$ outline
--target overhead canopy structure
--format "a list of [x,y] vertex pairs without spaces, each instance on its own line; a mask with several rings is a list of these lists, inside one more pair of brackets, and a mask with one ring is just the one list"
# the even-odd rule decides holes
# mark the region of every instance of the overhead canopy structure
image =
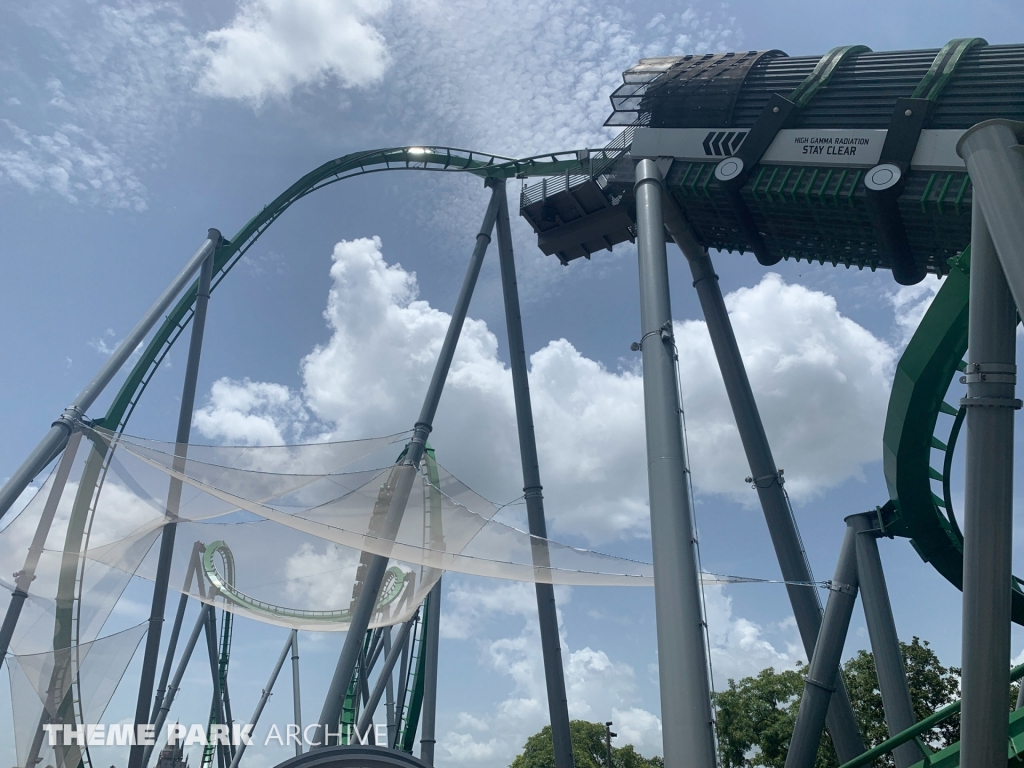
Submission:
[[644,59],[623,74],[623,84],[611,96],[613,112],[606,124],[627,126],[618,143],[630,148],[612,167],[592,176],[571,177],[569,184],[533,183],[524,189],[520,210],[535,229],[541,249],[567,262],[634,237],[633,164],[640,158],[664,159],[666,183],[702,245],[709,248],[753,253],[764,266],[789,258],[869,269],[891,268],[898,283],[916,283],[927,274],[948,274],[948,261],[970,242],[972,186],[955,144],[968,128],[988,118],[1024,119],[1024,45],[991,45],[973,38],[952,41],[941,49],[874,53],[862,45],[837,48],[823,56],[791,57],[777,50]]

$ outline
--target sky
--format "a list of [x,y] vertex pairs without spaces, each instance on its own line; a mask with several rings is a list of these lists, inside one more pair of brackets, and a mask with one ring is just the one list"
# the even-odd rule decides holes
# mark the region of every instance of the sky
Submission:
[[[993,44],[1024,41],[1024,19],[1015,0],[844,3],[800,0],[683,3],[476,0],[212,0],[207,2],[5,2],[0,17],[0,355],[5,361],[0,400],[7,436],[0,444],[0,480],[9,475],[214,226],[230,235],[296,179],[331,158],[364,149],[430,143],[517,156],[604,145],[615,135],[602,124],[622,71],[644,56],[771,48],[806,56],[856,42],[878,50],[937,48],[953,37],[982,36]],[[476,178],[403,172],[373,175],[337,184],[296,204],[256,245],[212,296],[193,432],[196,442],[258,444],[366,437],[409,429],[414,422],[484,209],[487,193]],[[894,367],[939,281],[901,289],[888,274],[786,263],[763,269],[750,255],[714,254],[721,283],[753,386],[817,578],[830,577],[848,516],[888,500],[881,468],[881,434]],[[639,335],[636,252],[628,243],[566,267],[541,254],[525,221],[512,219],[550,536],[560,541],[646,561],[650,556],[639,357],[628,348]],[[444,581],[437,758],[441,765],[505,766],[547,719],[532,586],[450,574]],[[668,254],[703,567],[712,572],[775,579],[778,572],[687,269],[674,249]],[[661,754],[652,592],[641,589],[578,587],[556,590],[571,716],[614,723],[621,742]],[[499,277],[493,252],[487,259],[431,436],[440,462],[464,482],[499,504],[518,498],[521,482]],[[751,584],[706,589],[714,684],[718,687],[767,667],[792,668],[803,656],[782,585]],[[946,664],[959,663],[960,596],[901,540],[879,542],[900,636],[928,639]],[[236,718],[248,717],[286,635],[282,629],[239,622],[231,679]],[[174,435],[185,352],[176,346],[149,388],[127,431],[163,440]],[[343,636],[324,632],[301,637],[305,717],[318,713]],[[149,586],[134,583],[111,618],[111,632],[138,623],[148,614]],[[209,694],[198,666],[186,678],[178,715],[203,711]],[[135,658],[104,719],[111,723],[131,716]],[[262,722],[290,722],[290,696],[273,696]],[[254,768],[268,768],[289,755],[270,747],[246,753]],[[856,611],[845,654],[868,646],[862,616]],[[10,704],[0,702],[0,734],[10,734]],[[10,739],[0,735],[0,760],[15,764]],[[505,519],[521,524],[523,511],[513,504]],[[1014,630],[1014,654],[1024,652],[1024,634]],[[102,414],[114,388],[93,408]]]

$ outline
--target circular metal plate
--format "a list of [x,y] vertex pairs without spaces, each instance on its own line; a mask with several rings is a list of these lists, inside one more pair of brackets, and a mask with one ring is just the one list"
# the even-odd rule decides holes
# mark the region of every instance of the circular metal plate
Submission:
[[728,157],[719,162],[715,170],[715,177],[720,181],[728,181],[739,175],[743,169],[743,162],[740,158],[734,157]]
[[892,187],[899,182],[902,174],[900,169],[897,165],[889,163],[884,163],[871,168],[867,173],[865,177],[865,186],[869,189],[877,191],[882,191]]

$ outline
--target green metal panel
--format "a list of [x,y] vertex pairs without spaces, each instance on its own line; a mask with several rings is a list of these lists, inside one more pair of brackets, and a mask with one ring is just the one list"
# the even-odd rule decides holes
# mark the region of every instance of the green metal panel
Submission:
[[791,94],[789,98],[797,107],[804,107],[821,88],[825,87],[835,72],[849,56],[872,51],[869,47],[861,45],[836,46],[822,57],[812,72]]
[[978,45],[988,45],[987,41],[981,37],[956,39],[952,40],[945,45],[936,56],[930,68],[913,93],[911,98],[924,98],[930,101],[935,101],[954,73],[964,54],[972,48]]

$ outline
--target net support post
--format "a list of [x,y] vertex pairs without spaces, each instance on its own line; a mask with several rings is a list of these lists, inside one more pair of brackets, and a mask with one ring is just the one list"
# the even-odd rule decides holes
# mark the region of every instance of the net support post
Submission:
[[[251,732],[257,723],[268,700],[289,652],[294,653],[294,636],[295,630],[292,630],[279,656],[250,720],[248,732]],[[242,738],[231,760],[229,768],[237,768],[247,745]],[[301,742],[301,735],[299,741]]]
[[1015,399],[1016,308],[1009,285],[987,222],[984,196],[976,194],[973,202],[968,342],[967,395],[960,404],[967,407],[963,564],[961,764],[965,768],[993,768],[1006,762],[1008,730],[1006,697],[1010,682],[1011,555],[1013,524],[1013,480],[1014,416],[1021,403]]
[[46,539],[68,480],[81,438],[81,432],[75,432],[70,437],[65,451],[62,457],[41,514],[23,567],[15,576],[15,585],[7,611],[0,629],[0,665],[2,665],[8,651],[32,582],[35,578],[35,572],[40,556],[44,550]]
[[[199,634],[208,626],[208,617],[214,610],[211,605],[201,604],[200,611],[184,649],[180,660],[169,685],[166,693],[154,718],[154,733],[158,735],[162,732],[169,711],[180,688],[181,682],[198,640]],[[148,763],[155,745],[146,745],[144,749],[141,763],[144,768]]]
[[440,577],[430,591],[425,601],[426,631],[424,642],[425,663],[424,668],[423,700],[421,718],[421,760],[428,766],[434,766],[436,739],[435,735],[436,723],[436,709],[438,684],[439,636],[440,614],[442,590]]
[[[301,699],[300,690],[299,660],[298,639],[298,631],[293,629],[290,636],[291,650],[291,663],[293,698],[293,723],[302,731]],[[296,756],[301,755],[303,750],[302,737],[296,740],[295,749]]]
[[55,422],[41,441],[0,489],[0,519],[9,510],[11,506],[34,478],[64,447],[75,425],[106,387],[156,323],[160,320],[171,303],[186,285],[208,256],[214,254],[222,239],[219,230],[210,229],[207,238],[181,271],[110,356],[99,371]]
[[[491,236],[497,214],[498,198],[493,190],[449,325],[410,443],[401,464],[393,469],[394,492],[387,511],[381,536],[394,541],[397,534],[442,392]],[[386,570],[389,557],[374,554],[365,573],[362,591],[356,601],[348,631],[321,712],[313,741],[315,746],[326,747],[325,729],[337,727],[345,694],[356,668],[363,641]]]
[[[782,573],[798,627],[805,653],[812,659],[822,619],[822,609],[815,590],[810,569],[783,485],[782,477],[774,460],[710,256],[694,235],[682,212],[667,190],[663,190],[666,226],[672,238],[687,259],[748,464]],[[865,750],[843,680],[839,677],[834,684],[836,690],[830,701],[827,723],[840,763],[848,762]]]
[[413,622],[412,618],[401,625],[394,643],[389,643],[389,647],[384,659],[382,667],[374,687],[359,719],[356,727],[357,733],[364,734],[371,725],[373,716],[387,687],[387,682],[392,679],[393,670],[401,654],[402,647],[409,635]]
[[[494,188],[500,199],[496,228],[511,370],[529,530],[535,544],[532,550],[533,564],[544,573],[550,570],[550,556],[545,543],[547,533],[531,398],[529,388],[527,363],[505,182],[494,180]],[[538,580],[535,585],[549,715],[556,768],[573,768],[574,764],[555,598],[553,585]]]
[[[138,694],[135,721],[136,728],[150,721],[150,709],[159,655],[176,531],[176,524],[172,522],[162,527],[159,553]],[[201,265],[176,433],[174,470],[183,471],[191,428],[213,271],[214,250],[210,250]],[[169,484],[165,517],[172,521],[177,518],[182,490],[182,480],[172,476]],[[138,745],[132,745],[129,755],[128,768],[140,768],[144,749]]]
[[[891,738],[914,726],[916,720],[886,583],[877,544],[880,532],[877,513],[872,512],[849,516],[847,523],[856,534],[857,571],[863,610],[868,631],[887,727]],[[896,768],[907,768],[921,761],[924,756],[915,742],[910,741],[893,749]]]
[[640,160],[635,167],[635,182],[640,298],[642,364],[655,594],[656,626],[665,765],[713,768],[716,764],[707,659],[701,609],[699,580],[694,549],[688,470],[683,449],[677,387],[662,200],[663,179],[654,161]]

